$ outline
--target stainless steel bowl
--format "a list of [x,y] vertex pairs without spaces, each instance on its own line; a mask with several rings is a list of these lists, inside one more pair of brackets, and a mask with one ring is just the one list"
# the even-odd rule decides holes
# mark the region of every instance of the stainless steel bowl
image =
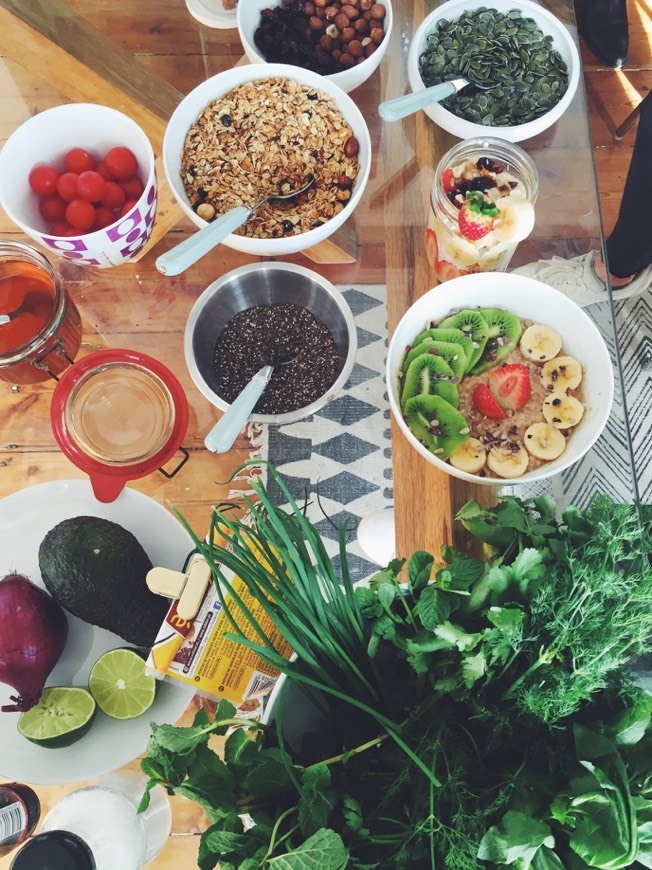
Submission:
[[348,379],[354,364],[357,347],[357,335],[351,311],[342,294],[329,282],[311,270],[297,265],[275,262],[262,262],[236,268],[211,284],[197,300],[191,311],[185,328],[184,343],[185,358],[191,376],[196,386],[209,401],[223,411],[230,406],[218,393],[213,356],[217,338],[230,319],[237,313],[257,305],[286,304],[297,304],[310,311],[324,323],[333,335],[341,362],[341,369],[335,382],[325,394],[309,405],[288,413],[273,415],[252,414],[250,421],[271,424],[286,424],[295,422],[314,413],[336,397]]

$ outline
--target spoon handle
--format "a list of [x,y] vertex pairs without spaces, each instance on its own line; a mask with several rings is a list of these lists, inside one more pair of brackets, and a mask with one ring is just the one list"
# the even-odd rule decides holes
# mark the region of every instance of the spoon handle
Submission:
[[215,453],[223,453],[229,450],[246,422],[271,377],[274,366],[268,365],[258,371],[238,395],[206,437],[204,443],[208,450]]
[[459,90],[458,79],[450,82],[446,82],[390,100],[382,102],[377,109],[382,119],[386,121],[397,121],[433,103],[438,102],[450,96]]
[[159,272],[168,276],[174,276],[183,272],[211,250],[232,232],[243,224],[250,216],[252,211],[248,206],[240,205],[228,211],[179,244],[157,258],[155,265]]

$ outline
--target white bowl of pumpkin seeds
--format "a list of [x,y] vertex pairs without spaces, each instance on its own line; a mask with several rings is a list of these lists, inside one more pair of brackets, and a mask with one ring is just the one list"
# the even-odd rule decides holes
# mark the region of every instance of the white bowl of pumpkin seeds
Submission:
[[559,120],[572,101],[578,86],[581,64],[576,44],[567,26],[547,10],[530,0],[481,0],[448,0],[427,16],[415,33],[408,52],[408,74],[411,90],[417,91],[440,82],[462,77],[493,84],[490,89],[482,90],[470,85],[442,103],[435,103],[423,110],[433,121],[453,135],[463,139],[493,134],[514,143],[538,135]]

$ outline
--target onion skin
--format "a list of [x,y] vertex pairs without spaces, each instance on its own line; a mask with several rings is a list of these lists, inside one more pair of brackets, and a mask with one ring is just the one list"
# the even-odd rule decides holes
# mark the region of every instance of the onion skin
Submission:
[[9,697],[15,704],[1,707],[2,712],[24,712],[30,709],[38,702],[48,676],[61,656],[67,639],[68,625],[64,611],[56,601],[27,578],[18,574],[9,574],[0,580],[0,681],[13,687],[17,694]]

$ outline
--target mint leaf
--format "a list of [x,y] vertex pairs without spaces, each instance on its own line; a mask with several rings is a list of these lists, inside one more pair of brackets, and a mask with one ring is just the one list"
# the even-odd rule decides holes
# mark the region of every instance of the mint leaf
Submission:
[[191,789],[193,793],[201,797],[204,806],[210,805],[219,816],[235,808],[235,783],[233,775],[226,765],[214,751],[205,746],[200,746],[196,751],[193,762],[188,768],[187,780],[183,784],[186,790]]
[[224,750],[224,760],[237,780],[243,780],[256,758],[258,750],[257,738],[260,733],[257,729],[252,729],[241,727],[234,730],[226,740]]
[[302,833],[307,836],[326,826],[336,803],[335,793],[331,787],[331,775],[328,766],[324,764],[319,764],[304,771],[302,778],[302,786],[300,796],[298,814],[299,823]]
[[[235,715],[236,710],[235,706],[226,700],[224,699],[219,701],[215,714],[215,722],[219,722],[224,720],[233,719]],[[221,726],[214,729],[214,733],[221,735],[225,734],[230,726]]]
[[425,551],[416,551],[408,562],[408,579],[409,589],[415,597],[420,591],[426,587],[429,581],[434,561],[434,557]]
[[260,847],[259,842],[244,833],[242,821],[237,814],[233,812],[212,825],[203,832],[200,839],[198,858],[198,864],[201,870],[213,870],[219,861],[222,870],[229,866],[227,855],[232,852],[237,852],[236,863],[230,866],[240,867],[240,857],[244,858],[253,855]]
[[382,616],[383,610],[382,606],[375,592],[367,587],[360,586],[355,589],[355,596],[363,614],[367,619],[371,619]]
[[450,596],[438,589],[434,585],[430,585],[422,591],[417,604],[416,610],[423,626],[430,631],[434,631],[438,626],[446,621],[450,615],[452,609],[452,605]]
[[344,870],[348,862],[349,854],[340,836],[331,829],[320,829],[292,852],[272,858],[268,862],[268,866],[277,870]]
[[193,721],[193,727],[198,728],[204,728],[211,725],[211,721],[208,713],[205,708],[201,707],[196,714]]
[[535,854],[542,845],[552,848],[556,843],[548,825],[522,813],[509,810],[498,825],[493,826],[484,834],[476,857],[497,864],[514,864],[523,870],[529,867]]
[[646,694],[636,701],[634,706],[623,712],[614,723],[615,741],[617,745],[632,745],[637,743],[642,739],[650,725],[652,717],[652,695]]
[[478,581],[482,576],[485,570],[485,563],[478,560],[467,558],[453,561],[448,567],[451,577],[451,583],[450,588],[454,590],[464,590]]
[[256,766],[251,769],[246,778],[245,783],[246,788],[253,796],[265,798],[295,788],[287,768],[293,764],[290,756],[278,748],[271,748],[259,751]]
[[[192,726],[188,727],[176,727],[171,725],[151,723],[152,733],[152,739],[156,746],[178,756],[188,756],[198,747],[207,743],[211,726],[199,727]],[[158,759],[148,744],[148,755]]]

